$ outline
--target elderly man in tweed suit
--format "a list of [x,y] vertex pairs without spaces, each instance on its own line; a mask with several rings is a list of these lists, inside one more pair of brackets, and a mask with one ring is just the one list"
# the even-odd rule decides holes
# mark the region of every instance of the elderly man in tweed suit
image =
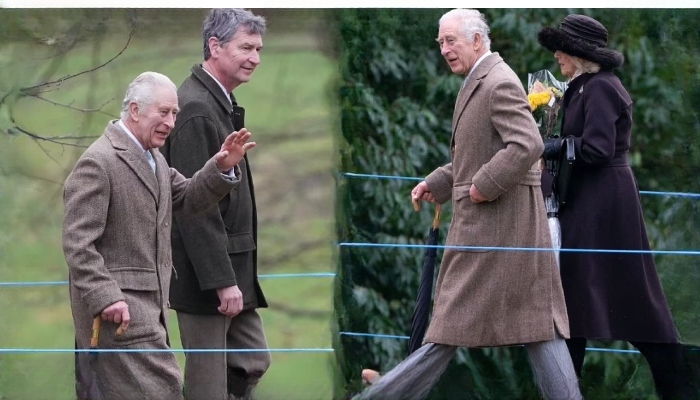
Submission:
[[[453,73],[467,77],[456,99],[451,142],[451,163],[436,169],[412,190],[412,198],[441,203],[453,200],[453,217],[445,243],[450,246],[491,247],[551,247],[544,205],[539,185],[541,172],[536,165],[544,147],[531,113],[523,87],[516,75],[497,53],[491,53],[488,27],[482,14],[477,11],[457,9],[446,13],[440,20],[438,40],[442,53]],[[492,251],[480,249],[446,249],[438,276],[433,315],[423,346],[388,374],[374,382],[359,398],[364,399],[420,399],[435,384],[458,347],[491,347],[524,344],[540,390],[545,400],[581,399],[577,380],[564,339],[570,334],[560,277],[552,252]]]
[[[196,213],[205,211],[238,184],[240,175],[237,165],[247,150],[255,146],[248,132],[242,131],[230,134],[217,152],[192,179],[188,179],[169,167],[157,148],[162,146],[174,125],[178,104],[175,85],[165,75],[145,71],[130,84],[125,97],[120,120],[111,121],[102,135],[81,156],[65,183],[64,198],[63,248],[69,271],[71,305],[78,349],[89,348],[93,317],[102,316],[99,347],[106,349],[145,350],[141,352],[100,353],[90,365],[97,382],[78,382],[78,396],[84,398],[82,385],[93,385],[103,400],[172,400],[181,398],[181,374],[173,353],[169,352],[168,323],[168,295],[172,266],[170,240],[172,212]],[[119,326],[125,332],[116,336]]]

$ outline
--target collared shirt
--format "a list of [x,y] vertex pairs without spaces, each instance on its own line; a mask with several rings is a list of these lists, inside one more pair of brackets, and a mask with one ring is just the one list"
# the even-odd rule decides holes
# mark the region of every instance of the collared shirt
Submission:
[[149,150],[143,148],[143,146],[138,140],[132,132],[126,126],[121,119],[117,121],[119,125],[136,144],[144,151],[144,155],[149,163],[154,173],[155,173],[156,169],[156,164],[154,159],[152,155]]
[[[117,123],[127,134],[139,147],[140,149],[144,149],[142,145],[131,131],[127,127],[120,118]],[[155,173],[156,169],[156,164],[155,160],[149,150],[144,150],[144,155]],[[235,175],[235,168],[231,168],[229,171],[220,173],[224,178],[236,181],[237,179]]]
[[464,87],[465,86],[467,81],[471,75],[472,73],[481,62],[488,56],[492,54],[493,53],[489,50],[479,58],[474,64],[464,81],[462,86]]
[[211,74],[208,70],[203,67],[202,68],[208,75],[212,77],[222,90],[224,92],[225,96],[228,100],[231,105],[232,105],[232,102],[230,97],[230,93],[228,93],[226,89],[221,83],[218,79],[215,78],[213,74]]

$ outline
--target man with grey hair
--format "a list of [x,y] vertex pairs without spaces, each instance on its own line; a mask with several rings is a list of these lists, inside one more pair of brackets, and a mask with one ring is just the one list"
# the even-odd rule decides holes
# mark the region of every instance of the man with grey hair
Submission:
[[[220,201],[218,206],[199,216],[176,218],[172,234],[173,262],[177,275],[172,279],[170,302],[177,315],[183,348],[241,349],[245,352],[186,353],[184,384],[187,400],[206,400],[247,399],[271,363],[262,320],[256,309],[268,306],[258,281],[257,258],[257,218],[253,182],[248,158],[244,158],[239,165],[242,173],[241,184]],[[265,19],[243,9],[213,9],[203,23],[203,63],[192,66],[191,73],[178,90],[181,111],[172,134],[166,142],[162,152],[170,165],[188,176],[198,170],[216,150],[227,133],[244,127],[244,109],[238,105],[232,93],[240,84],[247,82],[260,62],[263,35],[266,29]]]
[[89,349],[94,328],[99,334],[99,348],[116,350],[100,354],[92,359],[84,352],[79,353],[76,362],[76,388],[79,399],[142,400],[172,400],[182,398],[182,381],[179,366],[170,348],[168,332],[168,301],[171,270],[170,230],[173,213],[199,213],[211,207],[240,183],[241,172],[238,165],[247,150],[256,145],[249,140],[250,134],[244,130],[228,135],[215,155],[189,180],[170,167],[158,150],[172,131],[178,109],[176,87],[165,75],[145,71],[128,86],[120,119],[109,122],[103,134],[79,158],[64,185],[63,249],[69,270],[69,287],[77,349]]
[[465,80],[457,97],[453,120],[450,163],[435,170],[412,190],[412,201],[453,202],[453,216],[445,245],[468,247],[464,249],[445,249],[437,282],[433,313],[423,346],[387,374],[373,382],[357,399],[381,399],[402,400],[423,398],[435,384],[460,346],[473,348],[524,345],[538,386],[544,398],[550,400],[581,399],[576,375],[564,340],[570,333],[559,272],[552,252],[484,251],[483,247],[513,247],[552,248],[540,185],[538,162],[544,148],[520,80],[498,54],[490,52],[489,27],[479,11],[458,9],[447,13],[440,19],[438,41],[441,52],[453,73],[464,76]]

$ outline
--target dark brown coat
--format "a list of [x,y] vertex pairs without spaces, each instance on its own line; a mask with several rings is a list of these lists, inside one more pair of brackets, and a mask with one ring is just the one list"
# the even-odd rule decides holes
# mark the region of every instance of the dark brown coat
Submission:
[[[451,163],[432,172],[426,179],[429,188],[439,202],[453,201],[453,216],[446,241],[447,246],[483,246],[552,248],[540,186],[541,171],[536,166],[543,149],[543,144],[530,111],[525,92],[517,76],[498,54],[494,53],[485,58],[476,68],[457,98],[453,122]],[[426,337],[426,342],[472,347],[502,346],[550,340],[555,339],[555,328],[563,337],[568,337],[568,325],[561,283],[553,252],[531,251],[502,251],[445,249],[438,277],[433,315]],[[473,183],[489,201],[476,204],[469,199],[469,187]]]
[[[584,74],[571,81],[562,101],[562,136],[575,136],[576,159],[569,185],[568,200],[559,213],[562,232],[562,248],[597,249],[650,250],[636,180],[628,161],[632,123],[632,100],[618,78],[611,72],[600,72],[595,74]],[[572,337],[659,342],[678,342],[678,336],[657,274],[653,256],[649,254],[634,254],[562,252],[560,256],[562,277]]]
[[[177,275],[171,282],[171,307],[175,310],[193,314],[221,315],[217,308],[221,304],[215,289],[236,285],[242,293],[244,310],[268,306],[258,280],[257,259],[257,214],[253,181],[247,156],[239,164],[241,171],[241,183],[219,202],[219,207],[215,207],[200,215],[176,217],[172,234],[173,260]],[[190,76],[186,79],[178,90],[180,110],[172,133],[161,150],[169,165],[188,177],[200,169],[220,148],[226,137],[233,131],[244,127],[244,110],[238,106],[234,107],[216,81],[199,65],[194,65]]]

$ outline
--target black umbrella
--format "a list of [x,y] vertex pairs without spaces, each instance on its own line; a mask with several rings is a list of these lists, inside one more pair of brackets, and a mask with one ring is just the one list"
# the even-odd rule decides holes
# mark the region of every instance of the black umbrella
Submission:
[[[98,351],[90,351],[89,354],[84,352],[75,352],[76,392],[78,399],[100,400],[104,399],[99,383],[98,377],[95,369],[96,359],[98,355]],[[101,322],[101,315],[99,314],[93,319],[92,334],[90,344],[90,349],[95,350],[98,348],[99,334]],[[78,348],[76,339],[76,349]]]
[[[422,270],[422,274],[415,306],[412,321],[409,345],[409,355],[421,346],[429,320],[429,315],[431,307],[434,275],[436,259],[437,249],[432,247],[426,249]],[[437,204],[433,223],[428,235],[427,245],[434,246],[437,244],[439,237],[439,224],[441,209],[441,205]],[[414,200],[414,209],[420,212],[420,203]]]

